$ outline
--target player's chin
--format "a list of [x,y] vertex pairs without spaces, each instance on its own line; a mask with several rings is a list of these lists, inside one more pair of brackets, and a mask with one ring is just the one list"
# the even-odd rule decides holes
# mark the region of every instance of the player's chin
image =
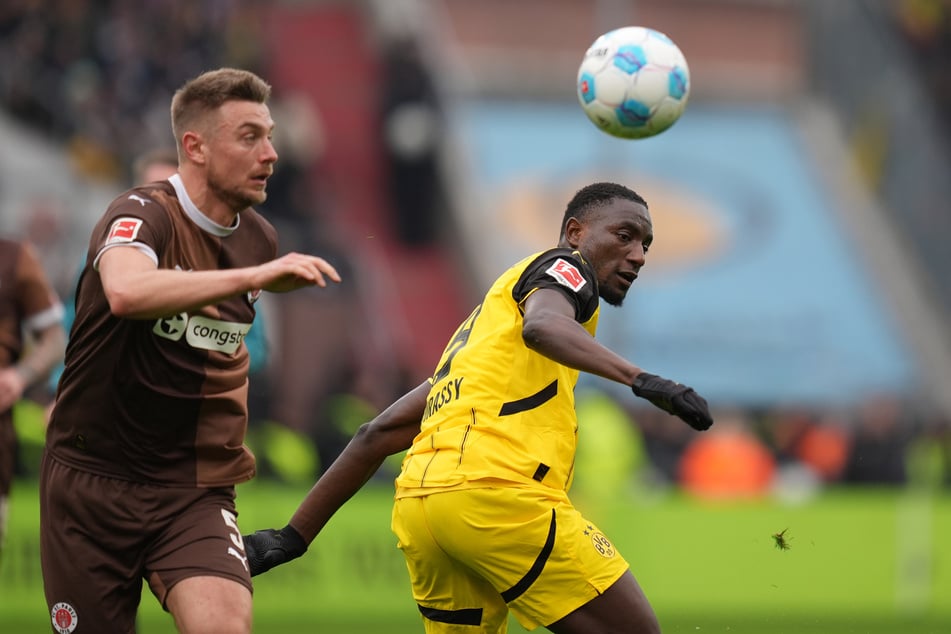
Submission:
[[614,286],[603,285],[599,287],[599,294],[602,300],[612,306],[619,307],[622,305],[627,293],[628,288],[621,288]]
[[245,189],[242,193],[242,197],[245,201],[247,207],[261,205],[268,197],[263,185],[259,187],[253,187]]

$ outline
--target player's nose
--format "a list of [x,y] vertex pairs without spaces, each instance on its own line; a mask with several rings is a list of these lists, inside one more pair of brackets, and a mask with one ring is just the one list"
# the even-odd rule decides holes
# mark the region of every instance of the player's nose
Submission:
[[643,266],[646,260],[646,251],[642,243],[634,241],[631,245],[627,252],[627,260],[634,265],[636,270]]
[[261,162],[271,164],[276,162],[278,158],[278,154],[271,139],[265,139],[261,158]]

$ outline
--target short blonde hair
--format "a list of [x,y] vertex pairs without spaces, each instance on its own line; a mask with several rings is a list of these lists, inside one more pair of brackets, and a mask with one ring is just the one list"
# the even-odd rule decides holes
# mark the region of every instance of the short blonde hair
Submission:
[[224,103],[230,101],[249,101],[263,104],[267,102],[271,93],[271,86],[258,76],[250,71],[232,68],[221,68],[216,70],[205,72],[187,82],[175,92],[171,104],[171,123],[176,145],[180,147],[182,137],[187,130],[193,129],[204,116],[216,110]]

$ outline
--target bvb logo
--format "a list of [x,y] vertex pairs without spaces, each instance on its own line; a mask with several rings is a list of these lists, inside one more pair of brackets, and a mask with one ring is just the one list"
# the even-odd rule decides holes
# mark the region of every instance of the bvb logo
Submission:
[[591,535],[592,546],[605,558],[611,558],[617,553],[613,545],[608,538],[599,532],[593,532]]

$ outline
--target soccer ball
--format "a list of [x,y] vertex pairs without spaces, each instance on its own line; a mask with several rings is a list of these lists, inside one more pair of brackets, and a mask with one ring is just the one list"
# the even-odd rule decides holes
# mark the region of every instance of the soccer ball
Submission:
[[669,128],[679,119],[687,104],[690,88],[689,69],[684,56],[675,43],[663,33],[646,27],[630,26],[613,30],[598,37],[586,51],[577,75],[577,92],[580,103],[587,117],[601,130],[613,136],[629,139],[639,139],[653,136]]

